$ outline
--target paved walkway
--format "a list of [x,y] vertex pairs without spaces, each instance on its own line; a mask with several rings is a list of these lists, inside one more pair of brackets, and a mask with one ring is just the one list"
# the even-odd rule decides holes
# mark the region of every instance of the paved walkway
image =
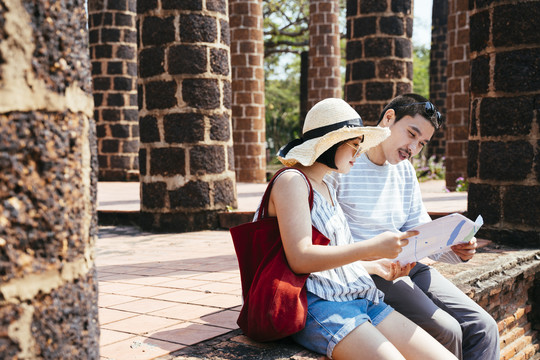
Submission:
[[[99,230],[99,235],[96,246],[96,260],[99,282],[99,312],[101,328],[101,359],[129,360],[210,358],[210,355],[201,357],[174,355],[176,351],[186,351],[203,341],[223,335],[235,336],[236,321],[241,302],[241,290],[239,272],[232,242],[228,231],[206,231],[178,234],[155,234],[141,231],[138,227],[120,226],[102,226]],[[98,184],[98,211],[139,211],[139,183],[109,183],[103,182]],[[466,210],[466,193],[444,193],[444,182],[434,181],[421,184],[428,211],[435,213]],[[254,211],[265,188],[264,184],[242,184],[238,185],[238,199],[239,211]],[[295,358],[312,358],[301,354]],[[293,347],[291,351],[302,351]],[[245,338],[238,341],[249,341]],[[264,347],[259,351],[266,351]]]

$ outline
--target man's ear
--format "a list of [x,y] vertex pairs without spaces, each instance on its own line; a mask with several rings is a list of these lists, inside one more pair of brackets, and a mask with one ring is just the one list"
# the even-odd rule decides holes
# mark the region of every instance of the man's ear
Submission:
[[389,127],[394,123],[395,117],[395,110],[393,109],[388,109],[384,114],[382,119],[379,125],[383,127]]

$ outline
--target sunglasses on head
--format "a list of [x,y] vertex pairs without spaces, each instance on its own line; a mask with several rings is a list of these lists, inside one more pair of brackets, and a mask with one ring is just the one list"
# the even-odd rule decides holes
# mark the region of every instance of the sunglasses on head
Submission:
[[439,111],[436,110],[435,105],[428,101],[424,102],[418,102],[407,104],[396,106],[397,107],[406,107],[410,106],[417,105],[425,104],[425,108],[424,110],[425,112],[430,118],[434,115],[436,115],[436,122],[439,127],[442,125],[442,117]]

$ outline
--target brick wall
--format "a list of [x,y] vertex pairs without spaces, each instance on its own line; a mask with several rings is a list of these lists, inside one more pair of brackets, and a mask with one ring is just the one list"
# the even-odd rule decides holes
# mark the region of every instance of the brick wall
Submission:
[[[443,116],[446,114],[446,100],[447,78],[446,73],[447,69],[448,47],[448,0],[434,0],[432,10],[432,25],[430,57],[429,74],[429,98],[437,107]],[[434,155],[438,158],[444,157],[446,153],[445,134],[446,125],[444,124],[433,136],[426,150],[427,157]]]
[[501,353],[500,360],[518,360],[537,359],[540,354],[540,344],[538,335],[540,330],[540,262],[537,258],[540,254],[539,250],[523,250],[491,245],[486,248],[480,249],[478,254],[467,264],[454,265],[439,263],[432,265],[437,269],[471,298],[486,310],[497,321],[499,332]]
[[234,159],[237,181],[258,183],[266,182],[266,156],[264,82],[264,54],[263,31],[262,0],[229,0],[231,43],[230,47],[232,70],[232,116],[234,147]]
[[229,40],[229,26],[226,1],[197,1],[184,2],[165,1],[157,2],[138,2],[138,48],[139,70],[138,88],[140,128],[141,224],[143,228],[164,231],[188,231],[217,228],[218,224],[218,212],[224,210],[229,206],[236,207],[236,197],[231,125],[231,85]]
[[461,0],[449,0],[448,27],[448,61],[447,72],[446,125],[445,131],[446,139],[446,157],[445,161],[446,171],[446,187],[453,191],[456,187],[456,179],[460,177],[467,177],[467,156],[468,132],[470,119],[469,112],[469,74],[470,70],[469,57],[469,21],[468,2]]
[[307,105],[309,109],[318,102],[326,98],[342,98],[341,84],[340,61],[341,60],[339,18],[340,11],[339,4],[339,0],[324,1],[322,0],[311,0],[310,5],[309,32],[309,56],[308,79],[308,100]]
[[481,229],[481,236],[499,243],[536,247],[540,246],[540,139],[539,126],[540,70],[540,38],[537,31],[540,24],[540,1],[511,1],[507,3],[495,3],[487,5],[483,2],[470,2],[471,96],[471,121],[468,152],[468,172],[470,183],[468,195],[468,210],[472,218],[481,213],[485,224]]
[[92,114],[91,80],[84,1],[58,2],[53,6],[44,1],[31,2],[7,1],[0,4],[0,150],[0,359],[99,359],[99,335],[96,270],[94,260],[94,242],[97,235],[96,202],[97,170],[95,125]]
[[135,25],[136,17],[136,0],[91,0],[88,2],[90,54],[92,61],[93,90],[98,140],[99,179],[103,181],[138,181],[139,177],[138,165],[139,137],[136,79],[137,74],[136,29]]
[[347,0],[347,42],[346,55],[347,59],[345,93],[345,100],[351,104],[360,114],[366,125],[372,125],[376,123],[384,106],[394,97],[412,90],[413,67],[412,58],[412,29],[413,23],[412,2],[398,1],[371,1]]

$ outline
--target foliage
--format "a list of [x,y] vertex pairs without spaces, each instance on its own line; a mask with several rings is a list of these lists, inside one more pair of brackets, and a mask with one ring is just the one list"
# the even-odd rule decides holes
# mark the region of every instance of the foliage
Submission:
[[414,46],[413,53],[413,91],[429,99],[429,75],[430,53],[430,49],[423,46]]
[[458,177],[456,180],[456,187],[455,191],[458,192],[467,192],[469,184],[468,185],[468,180],[462,177]]
[[417,177],[419,181],[437,180],[441,180],[445,178],[445,174],[444,157],[438,160],[436,156],[432,156],[428,158],[421,152],[420,154],[410,159],[415,169]]
[[282,79],[265,80],[266,129],[267,146],[273,158],[280,148],[291,140],[300,136],[301,132],[299,116],[300,111],[299,96],[298,76],[293,74]]

